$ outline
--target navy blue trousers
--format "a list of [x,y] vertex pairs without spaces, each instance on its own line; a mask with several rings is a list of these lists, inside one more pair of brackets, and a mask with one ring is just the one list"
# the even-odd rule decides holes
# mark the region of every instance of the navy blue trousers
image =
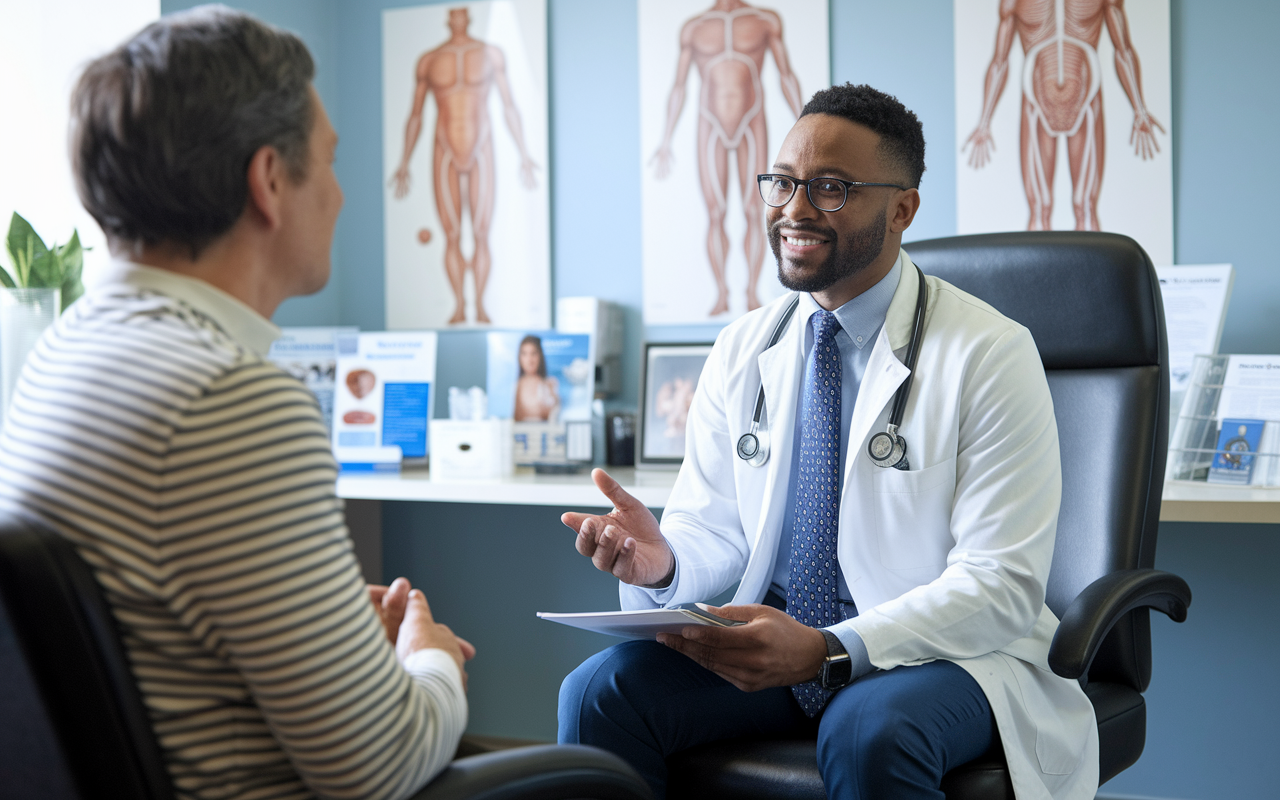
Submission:
[[660,799],[666,795],[666,756],[697,745],[722,739],[817,736],[819,764],[829,799],[879,798],[943,800],[940,781],[946,772],[982,755],[990,747],[995,727],[990,707],[978,684],[960,667],[945,661],[872,673],[837,692],[817,719],[806,718],[787,686],[747,694],[678,652],[652,641],[631,641],[610,648],[583,662],[562,684],[559,700],[559,742],[594,745],[616,753],[635,767]]

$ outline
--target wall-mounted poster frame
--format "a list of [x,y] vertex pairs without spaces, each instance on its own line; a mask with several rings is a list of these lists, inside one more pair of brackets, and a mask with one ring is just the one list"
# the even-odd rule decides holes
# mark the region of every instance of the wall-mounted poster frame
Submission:
[[702,370],[713,347],[712,343],[649,343],[644,344],[639,405],[636,458],[636,467],[678,469],[684,459],[687,418]]
[[390,329],[489,327],[541,329],[550,327],[550,230],[546,0],[486,0],[482,2],[451,2],[383,11],[383,125],[386,325]]
[[1127,234],[1139,242],[1157,264],[1175,264],[1173,242],[1171,41],[1169,0],[1128,0],[1124,3],[1078,3],[1065,0],[954,0],[957,161],[957,233],[966,234],[1019,230],[1100,230]]
[[764,209],[754,176],[767,172],[783,139],[811,94],[830,85],[828,0],[772,0],[761,5],[736,0],[638,0],[641,146],[643,311],[646,325],[725,323],[783,294],[763,225]]

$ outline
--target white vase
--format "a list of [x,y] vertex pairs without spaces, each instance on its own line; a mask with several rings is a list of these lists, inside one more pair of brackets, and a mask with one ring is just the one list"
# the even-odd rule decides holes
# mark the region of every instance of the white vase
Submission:
[[42,333],[58,316],[61,301],[59,288],[44,288],[18,289],[0,288],[0,422],[4,418],[11,395],[20,375],[23,364]]

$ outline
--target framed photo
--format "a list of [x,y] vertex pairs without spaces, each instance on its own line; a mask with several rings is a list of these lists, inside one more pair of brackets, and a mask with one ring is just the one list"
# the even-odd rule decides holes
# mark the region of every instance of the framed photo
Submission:
[[644,468],[678,468],[683,462],[688,415],[703,367],[712,349],[712,343],[645,343],[640,392],[640,409],[636,466]]

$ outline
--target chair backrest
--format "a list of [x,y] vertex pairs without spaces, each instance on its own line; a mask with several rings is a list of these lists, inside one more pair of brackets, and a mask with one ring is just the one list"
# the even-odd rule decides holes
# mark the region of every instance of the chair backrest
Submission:
[[0,774],[5,776],[0,796],[46,800],[128,797],[143,800],[171,800],[173,793],[158,744],[124,653],[117,626],[92,572],[67,540],[34,524],[0,513],[0,685]]
[[[1047,604],[1060,618],[1072,600],[1094,580],[1116,570],[1153,567],[1167,447],[1169,375],[1166,336],[1159,284],[1149,257],[1133,239],[1115,234],[1078,232],[1019,232],[944,238],[903,245],[924,273],[934,275],[981,299],[1029,329],[1038,347],[1052,393],[1061,447],[1063,494],[1054,558],[1047,591]],[[1110,631],[1090,669],[1088,679],[1125,684],[1144,692],[1150,680],[1151,661],[1148,611],[1134,611]]]

